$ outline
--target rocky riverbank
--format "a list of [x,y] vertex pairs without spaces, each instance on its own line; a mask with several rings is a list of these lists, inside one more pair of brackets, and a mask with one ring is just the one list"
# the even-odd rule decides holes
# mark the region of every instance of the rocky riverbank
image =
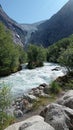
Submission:
[[[12,125],[5,129],[6,130],[33,130],[31,129],[35,130],[39,130],[37,129],[42,130],[73,130],[73,90],[69,90],[53,103],[50,103],[40,112],[40,116],[38,115],[33,116],[29,118],[28,119],[21,122],[16,123]],[[38,100],[38,96],[37,98],[33,98],[34,100]],[[44,87],[42,84],[42,88],[44,88],[48,86],[46,86]],[[22,114],[18,114],[21,115],[22,117]],[[41,86],[38,87],[41,88]],[[34,92],[33,89],[32,92]],[[33,101],[32,99],[31,102]],[[36,89],[38,89],[37,87]],[[26,100],[27,102],[27,99]]]
[[[31,89],[28,93],[23,95],[22,97],[16,98],[12,104],[13,112],[12,114],[16,117],[16,122],[19,122],[10,126],[6,129],[5,130],[38,130],[38,129],[41,130],[73,130],[73,90],[62,89],[59,94],[52,95],[50,92],[50,85],[48,85],[44,83],[35,88]],[[63,76],[61,79],[60,77],[56,80],[55,81],[59,83],[61,83],[65,85],[65,83],[68,82],[70,83],[72,79],[72,74],[66,76]],[[69,77],[67,81],[66,81],[67,77]],[[69,85],[68,89],[70,87]],[[61,82],[59,81],[62,80]]]
[[25,117],[25,116],[25,115],[29,115],[27,116],[26,117],[28,117],[32,114],[30,114],[31,112],[34,116],[34,114],[39,114],[40,112],[43,108],[44,107],[49,103],[47,102],[53,102],[51,101],[56,100],[54,99],[56,98],[51,95],[49,95],[49,86],[48,85],[44,83],[45,84],[42,84],[37,87],[32,89],[26,94],[25,94],[21,97],[15,99],[12,104],[12,109],[11,107],[12,111],[12,115],[16,117],[17,119],[18,120],[19,120]]

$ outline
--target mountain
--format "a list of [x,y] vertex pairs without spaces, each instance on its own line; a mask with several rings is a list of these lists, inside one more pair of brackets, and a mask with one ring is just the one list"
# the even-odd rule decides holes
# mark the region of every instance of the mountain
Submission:
[[39,45],[41,44],[46,47],[52,44],[65,37],[67,37],[72,34],[73,34],[73,0],[69,0],[61,9],[60,11],[59,11],[48,20],[46,20],[32,24],[19,24],[15,21],[10,18],[9,17],[3,10],[0,4],[0,21],[4,23],[7,28],[11,30],[13,37],[14,42],[17,43],[18,43],[24,46],[29,44],[30,43],[36,44]]
[[13,37],[13,39],[15,43],[19,43],[19,44],[24,46],[29,42],[31,42],[29,40],[31,36],[31,34],[37,30],[38,30],[37,26],[38,26],[44,21],[33,24],[20,24],[10,18],[4,11],[1,5],[0,6],[0,20],[7,28],[11,30]]
[[17,43],[18,43],[23,46],[23,45],[25,42],[25,37],[24,36],[26,35],[26,31],[24,31],[18,23],[10,18],[4,11],[2,8],[1,4],[0,7],[0,20],[9,30],[10,28],[13,38],[14,42]]
[[60,11],[54,15],[48,20],[47,20],[43,23],[38,26],[38,31],[37,29],[35,33],[32,33],[32,35],[30,39],[30,41],[31,43],[42,44],[46,47],[65,37],[67,37],[72,34],[73,34],[73,0],[69,0],[68,3],[66,3]]
[[30,43],[31,42],[31,38],[32,34],[36,32],[37,30],[38,32],[38,26],[39,26],[45,21],[41,21],[33,24],[21,24],[21,28],[25,31],[25,29],[27,33],[25,37],[25,43],[26,45]]

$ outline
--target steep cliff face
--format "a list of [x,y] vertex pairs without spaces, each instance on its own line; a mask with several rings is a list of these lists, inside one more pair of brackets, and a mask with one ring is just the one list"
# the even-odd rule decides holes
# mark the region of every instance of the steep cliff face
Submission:
[[1,5],[0,6],[0,22],[2,22],[7,28],[11,30],[13,37],[14,42],[16,43],[24,46],[30,42],[30,40],[31,34],[38,30],[37,26],[38,26],[44,21],[33,24],[19,24],[15,21],[10,18],[4,11]]
[[3,10],[1,4],[0,6],[0,22],[1,22],[9,29],[10,29],[13,36],[13,38],[14,42],[20,44],[21,45],[25,44],[25,36],[27,32],[22,29],[20,25],[9,17]]
[[72,34],[73,32],[73,0],[69,0],[69,1],[58,13],[51,17],[51,18],[40,25],[38,26],[38,30],[34,33],[32,35],[30,39],[31,42],[34,43],[39,44],[43,44],[45,47],[61,39],[62,38],[66,37]]
[[49,20],[45,20],[37,23],[31,24],[19,24],[10,18],[8,16],[3,10],[1,6],[0,7],[0,21],[4,23],[7,28],[11,30],[13,37],[14,42],[17,43],[18,43],[24,46],[30,43],[36,44],[39,45],[41,44],[46,47],[54,43],[62,38],[67,37],[72,34],[73,34],[73,0],[69,0],[67,4],[56,14],[52,16]]

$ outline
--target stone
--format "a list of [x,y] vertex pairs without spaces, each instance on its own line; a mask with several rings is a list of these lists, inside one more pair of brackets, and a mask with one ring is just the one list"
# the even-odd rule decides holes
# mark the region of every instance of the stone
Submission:
[[40,85],[38,88],[40,89],[38,90],[43,90],[44,92],[44,87]]
[[13,110],[15,111],[13,112],[15,117],[22,117],[23,116],[23,112],[19,109],[15,109],[17,110]]
[[23,99],[22,101],[22,105],[26,107],[29,103],[30,102],[26,99]]
[[53,71],[57,71],[61,70],[61,67],[56,67],[51,70]]
[[30,102],[37,101],[37,97],[33,95],[27,94],[23,96],[25,97],[24,98],[28,100]]
[[24,121],[16,123],[12,125],[5,129],[6,130],[55,130],[53,127],[48,124],[49,123],[44,122],[44,118],[38,115],[31,117]]
[[58,104],[63,105],[72,109],[73,109],[73,90],[70,90],[68,91],[64,94],[65,95],[61,97],[57,102]]
[[50,86],[46,86],[44,89],[44,93],[49,94],[50,92]]
[[51,104],[47,106],[46,107],[44,110],[45,111],[40,114],[43,115],[46,122],[50,124],[51,126],[55,128],[55,130],[73,130],[73,110],[67,107],[54,103]]
[[42,94],[41,92],[39,97],[50,98],[50,95],[46,94],[42,92]]
[[29,91],[28,95],[29,94],[30,95],[34,95],[34,91],[33,90]]
[[32,109],[33,104],[28,102],[28,100],[24,99],[23,98],[23,102],[21,106],[22,106],[21,109],[23,112],[24,113],[31,111]]
[[39,88],[41,85],[42,87],[46,87],[48,85],[45,83],[41,84],[40,84]]
[[34,95],[37,96],[41,95],[40,94],[40,92],[39,88],[36,88],[34,91]]

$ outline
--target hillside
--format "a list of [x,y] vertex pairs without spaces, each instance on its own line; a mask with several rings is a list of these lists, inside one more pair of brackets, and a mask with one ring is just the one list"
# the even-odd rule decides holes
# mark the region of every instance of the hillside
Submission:
[[[50,18],[50,19],[39,22],[33,24],[22,24],[22,23],[20,24],[16,22],[10,18],[9,17],[3,10],[1,6],[0,7],[0,21],[4,23],[7,28],[10,29],[13,35],[14,42],[17,43],[23,44],[24,46],[30,43],[36,44],[39,45],[41,44],[46,47],[52,44],[65,37],[67,37],[72,34],[73,34],[73,0],[69,0],[68,3],[67,3],[54,15]],[[23,22],[25,23],[25,21]]]
[[26,35],[26,31],[23,31],[18,23],[13,20],[6,14],[2,8],[1,4],[0,7],[0,20],[6,27],[6,28],[10,29],[13,37],[14,42],[17,43],[18,43],[23,46],[25,39],[24,35],[25,36]]
[[56,14],[51,17],[51,18],[40,25],[38,27],[38,31],[37,31],[34,33],[32,35],[30,39],[31,43],[42,44],[46,47],[46,46],[50,46],[49,45],[54,43],[59,40],[65,37],[67,37],[73,33],[73,0],[69,0],[69,2],[65,4],[63,8],[62,6],[62,9]]

